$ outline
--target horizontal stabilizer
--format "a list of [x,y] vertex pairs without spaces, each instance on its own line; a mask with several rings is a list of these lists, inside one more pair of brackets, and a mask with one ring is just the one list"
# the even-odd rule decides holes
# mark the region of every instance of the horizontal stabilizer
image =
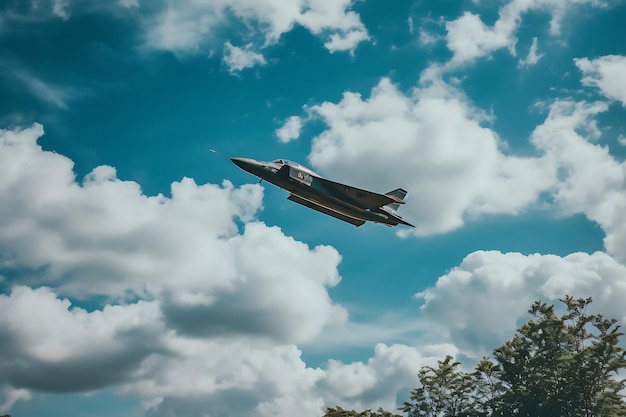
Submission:
[[364,220],[352,218],[341,213],[334,211],[316,203],[310,201],[302,198],[294,194],[290,194],[287,200],[289,200],[322,213],[333,217],[343,221],[354,225],[358,227],[364,224],[366,222]]

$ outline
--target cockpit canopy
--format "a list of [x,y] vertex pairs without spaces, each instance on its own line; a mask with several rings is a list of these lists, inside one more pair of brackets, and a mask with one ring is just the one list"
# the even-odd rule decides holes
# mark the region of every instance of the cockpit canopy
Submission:
[[298,169],[311,175],[318,176],[319,178],[319,175],[314,172],[310,169],[304,166],[303,166],[296,162],[284,159],[276,159],[271,162],[282,166],[283,165],[287,165]]

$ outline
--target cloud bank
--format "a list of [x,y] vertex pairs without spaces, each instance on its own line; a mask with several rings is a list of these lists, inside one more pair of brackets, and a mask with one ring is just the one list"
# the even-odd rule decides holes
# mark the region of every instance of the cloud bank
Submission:
[[575,59],[575,64],[582,72],[584,76],[582,80],[583,85],[597,87],[604,96],[612,100],[616,100],[626,107],[626,57],[618,55],[608,55],[591,60],[587,58]]
[[[531,12],[547,12],[551,17],[549,30],[552,35],[558,35],[561,30],[561,25],[567,13],[578,8],[585,7],[605,8],[610,6],[614,2],[598,0],[579,0],[575,1],[563,0],[512,0],[500,8],[497,21],[490,28],[483,21],[480,15],[467,11],[457,19],[446,22],[446,41],[448,49],[454,54],[448,65],[454,67],[470,63],[481,57],[489,57],[492,52],[506,47],[515,57],[517,39],[516,35],[525,14]],[[534,55],[531,51],[529,58]]]
[[[115,386],[121,394],[142,399],[148,415],[169,415],[173,412],[189,415],[219,414],[261,416],[319,416],[324,407],[349,401],[362,407],[394,406],[399,391],[416,384],[415,370],[437,358],[422,354],[413,346],[377,344],[370,361],[347,364],[332,360],[325,369],[307,367],[296,344],[310,342],[328,327],[341,327],[348,322],[347,310],[330,299],[328,289],[340,281],[337,267],[341,258],[335,249],[324,245],[313,248],[255,220],[255,213],[261,208],[262,188],[254,184],[236,188],[231,183],[198,185],[189,178],[172,184],[171,197],[144,195],[136,182],[119,180],[111,166],[98,166],[80,182],[75,178],[72,161],[61,155],[43,150],[36,142],[44,130],[37,123],[30,128],[0,132],[0,199],[7,203],[0,206],[0,271],[6,291],[0,297],[0,333],[5,341],[0,349],[0,382],[3,411],[10,409],[15,401],[25,401],[40,392],[67,393],[92,391]],[[354,387],[354,375],[371,375],[361,387]]]
[[[597,140],[601,134],[594,117],[608,109],[606,102],[579,102],[571,100],[557,100],[550,104],[545,121],[536,127],[529,138],[536,155],[520,157],[509,152],[506,143],[489,126],[489,115],[473,106],[464,93],[453,84],[442,79],[440,67],[432,66],[423,73],[418,87],[405,94],[384,77],[365,100],[360,94],[346,92],[338,103],[327,102],[307,108],[310,115],[326,124],[326,129],[313,139],[309,160],[315,168],[333,178],[350,183],[357,177],[360,183],[354,185],[382,192],[401,186],[408,190],[407,205],[402,207],[402,212],[416,227],[414,231],[400,231],[402,235],[414,234],[420,236],[448,232],[477,217],[498,214],[514,215],[549,204],[566,214],[582,213],[600,225],[607,234],[605,242],[608,251],[621,260],[625,259],[624,242],[626,179],[626,165],[615,158]],[[619,82],[610,91],[619,93]]]

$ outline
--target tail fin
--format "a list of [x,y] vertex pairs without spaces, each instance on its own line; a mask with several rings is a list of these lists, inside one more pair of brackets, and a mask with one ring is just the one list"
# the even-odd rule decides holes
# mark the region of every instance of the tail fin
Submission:
[[384,194],[389,197],[396,201],[395,203],[388,204],[389,207],[395,211],[397,211],[399,207],[400,204],[405,204],[404,199],[407,193],[407,191],[402,188],[399,188]]

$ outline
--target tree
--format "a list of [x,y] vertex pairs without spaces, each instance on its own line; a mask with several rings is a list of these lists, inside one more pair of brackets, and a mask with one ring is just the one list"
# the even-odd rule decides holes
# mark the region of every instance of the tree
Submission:
[[500,365],[494,363],[484,356],[483,358],[477,365],[474,372],[471,375],[471,381],[473,389],[474,405],[473,415],[478,416],[492,416],[497,415],[496,412],[500,407],[502,395],[505,393],[505,387],[500,378],[501,370]]
[[567,296],[562,300],[567,310],[561,317],[555,313],[554,306],[537,301],[530,307],[531,320],[520,327],[512,338],[494,351],[495,363],[484,357],[471,374],[459,370],[460,363],[449,356],[435,368],[424,366],[418,374],[421,386],[411,391],[411,402],[405,402],[401,409],[411,417],[498,417],[509,416],[532,417],[626,417],[626,404],[620,392],[626,387],[625,381],[617,379],[619,371],[626,368],[626,353],[618,344],[621,333],[616,320],[605,319],[602,315],[585,313],[592,298],[579,299]]
[[324,416],[322,417],[402,417],[400,416],[384,410],[380,408],[376,411],[366,410],[359,413],[353,410],[345,410],[340,407],[334,408],[328,408]]
[[508,388],[502,397],[501,412],[505,415],[583,417],[606,416],[626,416],[626,406],[619,392],[625,387],[624,381],[615,379],[619,370],[626,368],[625,352],[618,344],[621,333],[615,320],[608,320],[599,315],[586,315],[587,306],[592,302],[591,298],[581,299],[566,296],[562,301],[566,307],[566,313],[559,317],[554,311],[554,306],[536,301],[529,311],[533,318],[519,329],[514,337],[494,352],[496,359],[502,368],[500,378]]
[[452,356],[448,355],[443,361],[438,361],[438,368],[426,366],[419,371],[418,376],[421,386],[411,391],[411,402],[405,402],[401,410],[411,417],[440,417],[467,416],[472,415],[473,406],[471,397],[472,389],[472,378],[459,369],[460,362],[454,361]]

